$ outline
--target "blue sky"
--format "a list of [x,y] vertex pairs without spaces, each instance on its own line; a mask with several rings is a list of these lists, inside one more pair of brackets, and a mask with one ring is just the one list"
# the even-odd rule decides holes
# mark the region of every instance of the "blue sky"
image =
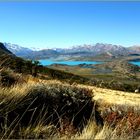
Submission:
[[126,47],[134,45],[140,45],[140,2],[83,2],[0,2],[0,42],[8,42],[18,44],[25,47],[49,48],[64,47],[69,47],[75,45],[87,44],[104,43],[108,43],[126,46]]

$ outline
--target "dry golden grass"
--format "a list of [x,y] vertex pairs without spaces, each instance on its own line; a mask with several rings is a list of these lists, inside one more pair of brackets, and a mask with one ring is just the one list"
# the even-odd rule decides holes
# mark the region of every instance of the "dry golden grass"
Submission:
[[93,86],[78,85],[79,87],[83,87],[91,89],[93,92],[93,100],[98,101],[101,103],[101,102],[109,104],[122,105],[135,106],[139,106],[140,104],[140,94],[133,93],[131,92],[127,92],[114,90],[102,88],[97,87]]
[[89,125],[86,126],[82,134],[76,137],[78,139],[126,139],[139,139],[140,137],[140,94],[133,93],[113,90],[100,88],[91,86],[79,85],[78,86],[87,88],[92,89],[93,93],[93,100],[99,105],[99,109],[105,121],[105,123],[102,129],[101,129],[92,121],[89,122]]
[[[77,133],[76,134],[72,134],[68,132],[63,134],[63,135],[54,127],[56,126],[49,125],[45,126],[41,123],[39,123],[35,127],[33,126],[32,125],[22,129],[19,133],[21,139],[36,138],[44,138],[49,139],[47,138],[62,139],[128,139],[132,138],[139,139],[140,133],[139,131],[140,127],[140,94],[111,90],[107,89],[99,88],[92,86],[87,86],[78,84],[74,84],[74,86],[85,88],[92,90],[93,94],[93,101],[95,101],[98,106],[98,108],[104,120],[104,126],[102,127],[97,125],[92,117],[84,128],[82,132],[77,131]],[[0,92],[1,103],[0,104],[2,104],[2,102],[7,102],[7,108],[10,108],[16,101],[17,105],[23,97],[24,98],[30,89],[42,85],[49,85],[51,86],[52,84],[59,85],[65,85],[69,86],[69,84],[63,82],[63,83],[58,80],[43,80],[29,76],[25,76],[24,78],[26,82],[22,84],[17,84],[11,87],[1,87]],[[2,138],[10,138],[12,134],[5,130],[0,136]],[[6,126],[4,129],[7,129]]]

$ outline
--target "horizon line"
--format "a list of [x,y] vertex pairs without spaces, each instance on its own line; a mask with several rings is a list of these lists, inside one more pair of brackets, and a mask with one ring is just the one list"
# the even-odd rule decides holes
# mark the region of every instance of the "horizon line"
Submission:
[[103,42],[105,43],[101,42],[92,43],[88,44],[90,43],[85,44],[87,43],[79,44],[72,45],[68,47],[28,47],[24,45],[21,45],[18,43],[4,42],[6,41],[2,42],[4,41],[0,41],[1,43],[6,44],[4,43],[8,44],[15,45],[25,48],[32,49],[30,50],[34,49],[38,49],[42,50],[47,49],[60,49],[58,48],[63,49],[67,49],[80,46],[85,46],[85,45],[89,46],[87,45],[94,46],[98,44],[111,45],[116,46],[114,45],[119,46],[126,48],[137,46],[140,46],[139,44],[136,44],[128,46],[121,45],[121,44],[107,43]]

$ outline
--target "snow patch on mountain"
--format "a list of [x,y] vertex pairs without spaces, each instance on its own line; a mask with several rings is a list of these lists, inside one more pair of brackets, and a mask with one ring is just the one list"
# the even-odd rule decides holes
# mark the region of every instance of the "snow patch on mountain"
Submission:
[[25,47],[20,46],[16,44],[7,43],[3,43],[5,47],[9,50],[14,54],[18,56],[23,56],[28,55],[33,52],[33,50]]

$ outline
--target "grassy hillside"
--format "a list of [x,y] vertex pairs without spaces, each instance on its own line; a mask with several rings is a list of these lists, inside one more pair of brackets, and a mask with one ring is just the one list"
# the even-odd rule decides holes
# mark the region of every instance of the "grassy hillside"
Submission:
[[[0,49],[0,67],[1,69],[4,68],[6,69],[9,68],[15,72],[24,74],[28,74],[31,75],[36,76],[42,79],[56,79],[68,81],[72,83],[75,82],[83,83],[89,79],[85,78],[75,75],[71,73],[66,72],[58,70],[55,70],[50,68],[44,67],[36,61],[34,62],[30,60],[25,60],[19,57],[17,57],[10,52],[1,44]],[[37,64],[35,64],[36,62],[37,62]]]
[[54,69],[55,70],[59,70],[75,74],[88,79],[90,80],[85,84],[106,88],[112,89],[125,91],[129,91],[133,92],[140,87],[139,80],[140,82],[140,67],[131,64],[126,60],[121,59],[119,60],[114,60],[111,62],[106,62],[102,64],[98,64],[94,65],[90,64],[82,64],[74,66],[64,65],[55,64],[47,67]]
[[[30,139],[28,138],[37,139],[50,139],[54,138],[56,139],[60,138],[65,139],[119,139],[121,138],[126,139],[130,138],[135,139],[139,138],[139,123],[140,95],[138,94],[124,92],[106,89],[98,88],[93,86],[89,86],[76,84],[70,85],[67,83],[61,82],[57,80],[43,80],[30,76],[21,75],[18,79],[19,81],[12,86],[8,87],[3,85],[0,86],[1,90],[0,91],[0,127],[1,130],[0,135],[1,139],[11,138]],[[15,77],[20,76],[15,73],[13,73]]]

